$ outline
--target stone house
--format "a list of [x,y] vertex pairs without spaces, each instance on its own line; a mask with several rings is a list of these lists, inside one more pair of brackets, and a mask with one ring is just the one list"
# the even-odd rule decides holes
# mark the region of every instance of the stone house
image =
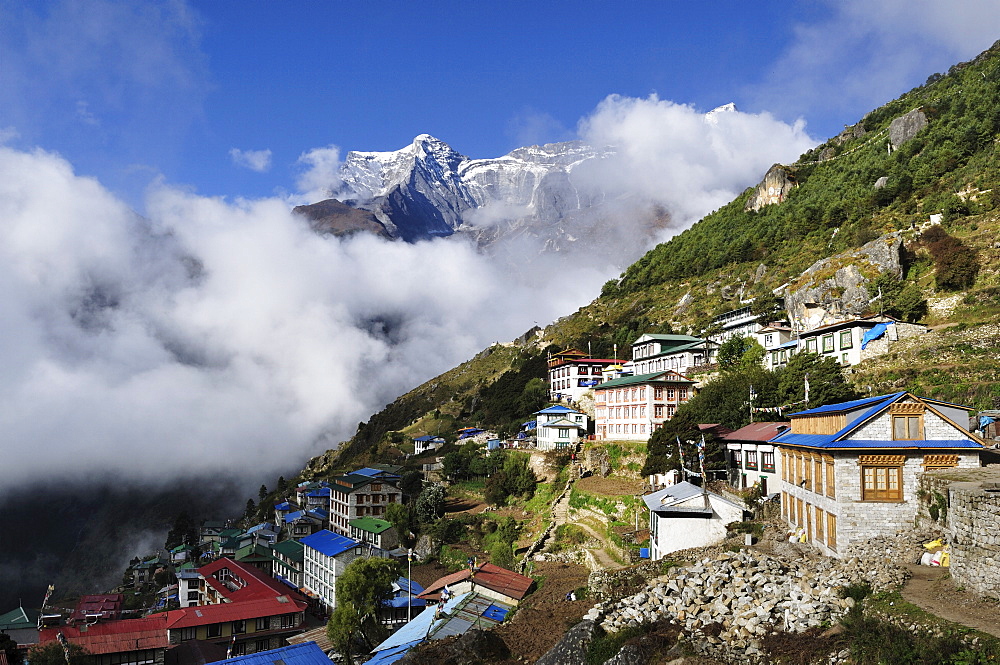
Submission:
[[872,316],[841,321],[818,327],[800,334],[797,351],[816,353],[824,357],[832,357],[845,366],[855,365],[866,359],[887,353],[891,345],[901,339],[926,333],[927,329],[924,325],[905,323],[886,316]]
[[917,515],[919,478],[928,469],[980,467],[981,442],[967,430],[968,408],[901,392],[815,408],[789,415],[790,429],[771,440],[780,451],[782,517],[793,527],[802,529],[809,540],[825,553],[836,557],[851,544],[911,527]]
[[643,496],[644,501],[649,509],[650,549],[650,560],[657,560],[669,553],[689,548],[706,546],[722,541],[727,533],[726,524],[742,521],[746,512],[744,507],[720,495],[708,491],[685,481]]
[[349,521],[362,517],[384,517],[387,505],[395,503],[402,503],[403,496],[399,486],[400,476],[397,471],[383,469],[374,466],[360,469],[333,479],[330,486],[331,491],[329,507],[329,529],[344,536],[350,536]]

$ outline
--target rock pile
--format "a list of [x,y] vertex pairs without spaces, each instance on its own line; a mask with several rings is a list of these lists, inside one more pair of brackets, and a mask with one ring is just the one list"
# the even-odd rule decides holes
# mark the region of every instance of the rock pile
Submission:
[[726,659],[738,655],[744,662],[763,661],[760,638],[772,632],[799,632],[839,618],[855,603],[851,598],[839,598],[839,587],[868,582],[875,590],[893,587],[904,581],[906,574],[899,565],[887,560],[856,559],[842,560],[811,558],[790,562],[758,552],[724,552],[659,577],[639,592],[607,606],[598,604],[585,616],[610,633],[661,619],[674,620],[690,634],[699,635],[706,654]]

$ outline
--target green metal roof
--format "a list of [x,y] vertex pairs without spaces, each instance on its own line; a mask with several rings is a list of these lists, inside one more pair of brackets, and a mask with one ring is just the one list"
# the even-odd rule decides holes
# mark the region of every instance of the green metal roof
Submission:
[[37,622],[38,612],[19,607],[0,616],[0,630],[9,630],[27,628],[34,628]]
[[300,562],[304,560],[304,545],[298,541],[294,540],[286,540],[273,544],[272,549],[280,553],[294,561]]
[[682,383],[693,384],[697,382],[672,371],[661,371],[652,373],[637,375],[615,379],[599,384],[593,388],[597,389],[612,388],[641,384],[661,382],[666,383]]
[[378,535],[392,527],[389,522],[381,519],[370,517],[357,518],[348,522],[350,526],[355,527],[364,531]]

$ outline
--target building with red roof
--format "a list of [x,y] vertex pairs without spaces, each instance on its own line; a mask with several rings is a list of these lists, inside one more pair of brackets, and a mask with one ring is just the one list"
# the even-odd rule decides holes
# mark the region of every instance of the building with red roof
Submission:
[[121,594],[101,594],[99,595],[85,595],[81,597],[74,611],[69,619],[69,623],[95,622],[99,620],[112,620],[120,618],[121,610],[125,597]]
[[728,479],[731,485],[738,489],[744,489],[753,486],[759,482],[764,495],[778,490],[777,480],[781,475],[780,460],[776,454],[776,446],[768,442],[789,428],[789,422],[757,422],[720,436],[725,443],[728,465]]
[[120,663],[163,664],[165,652],[169,646],[167,627],[167,615],[162,613],[138,619],[115,620],[90,624],[82,624],[43,628],[39,634],[39,645],[57,640],[60,633],[72,644],[78,645],[94,656],[98,665],[110,665]]
[[451,596],[475,591],[480,594],[515,606],[533,589],[534,579],[492,564],[487,563],[477,569],[465,569],[440,578],[425,589],[417,598],[435,601],[441,601],[441,593],[446,586]]

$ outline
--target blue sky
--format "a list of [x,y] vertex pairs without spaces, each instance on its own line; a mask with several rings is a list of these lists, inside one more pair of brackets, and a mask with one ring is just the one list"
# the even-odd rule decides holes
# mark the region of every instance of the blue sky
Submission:
[[704,111],[733,100],[743,112],[769,112],[786,123],[803,118],[810,136],[829,137],[871,108],[923,82],[927,75],[975,55],[993,42],[992,26],[1000,25],[996,2],[941,3],[928,0],[782,2],[502,2],[383,2],[379,3],[166,1],[138,3],[71,0],[26,3],[0,0],[0,129],[11,147],[55,151],[140,210],[147,185],[158,178],[207,196],[257,197],[294,192],[300,154],[331,144],[341,150],[396,150],[424,131],[435,135],[471,157],[495,157],[523,144],[574,138],[578,124],[609,94],[643,98],[651,94]]

